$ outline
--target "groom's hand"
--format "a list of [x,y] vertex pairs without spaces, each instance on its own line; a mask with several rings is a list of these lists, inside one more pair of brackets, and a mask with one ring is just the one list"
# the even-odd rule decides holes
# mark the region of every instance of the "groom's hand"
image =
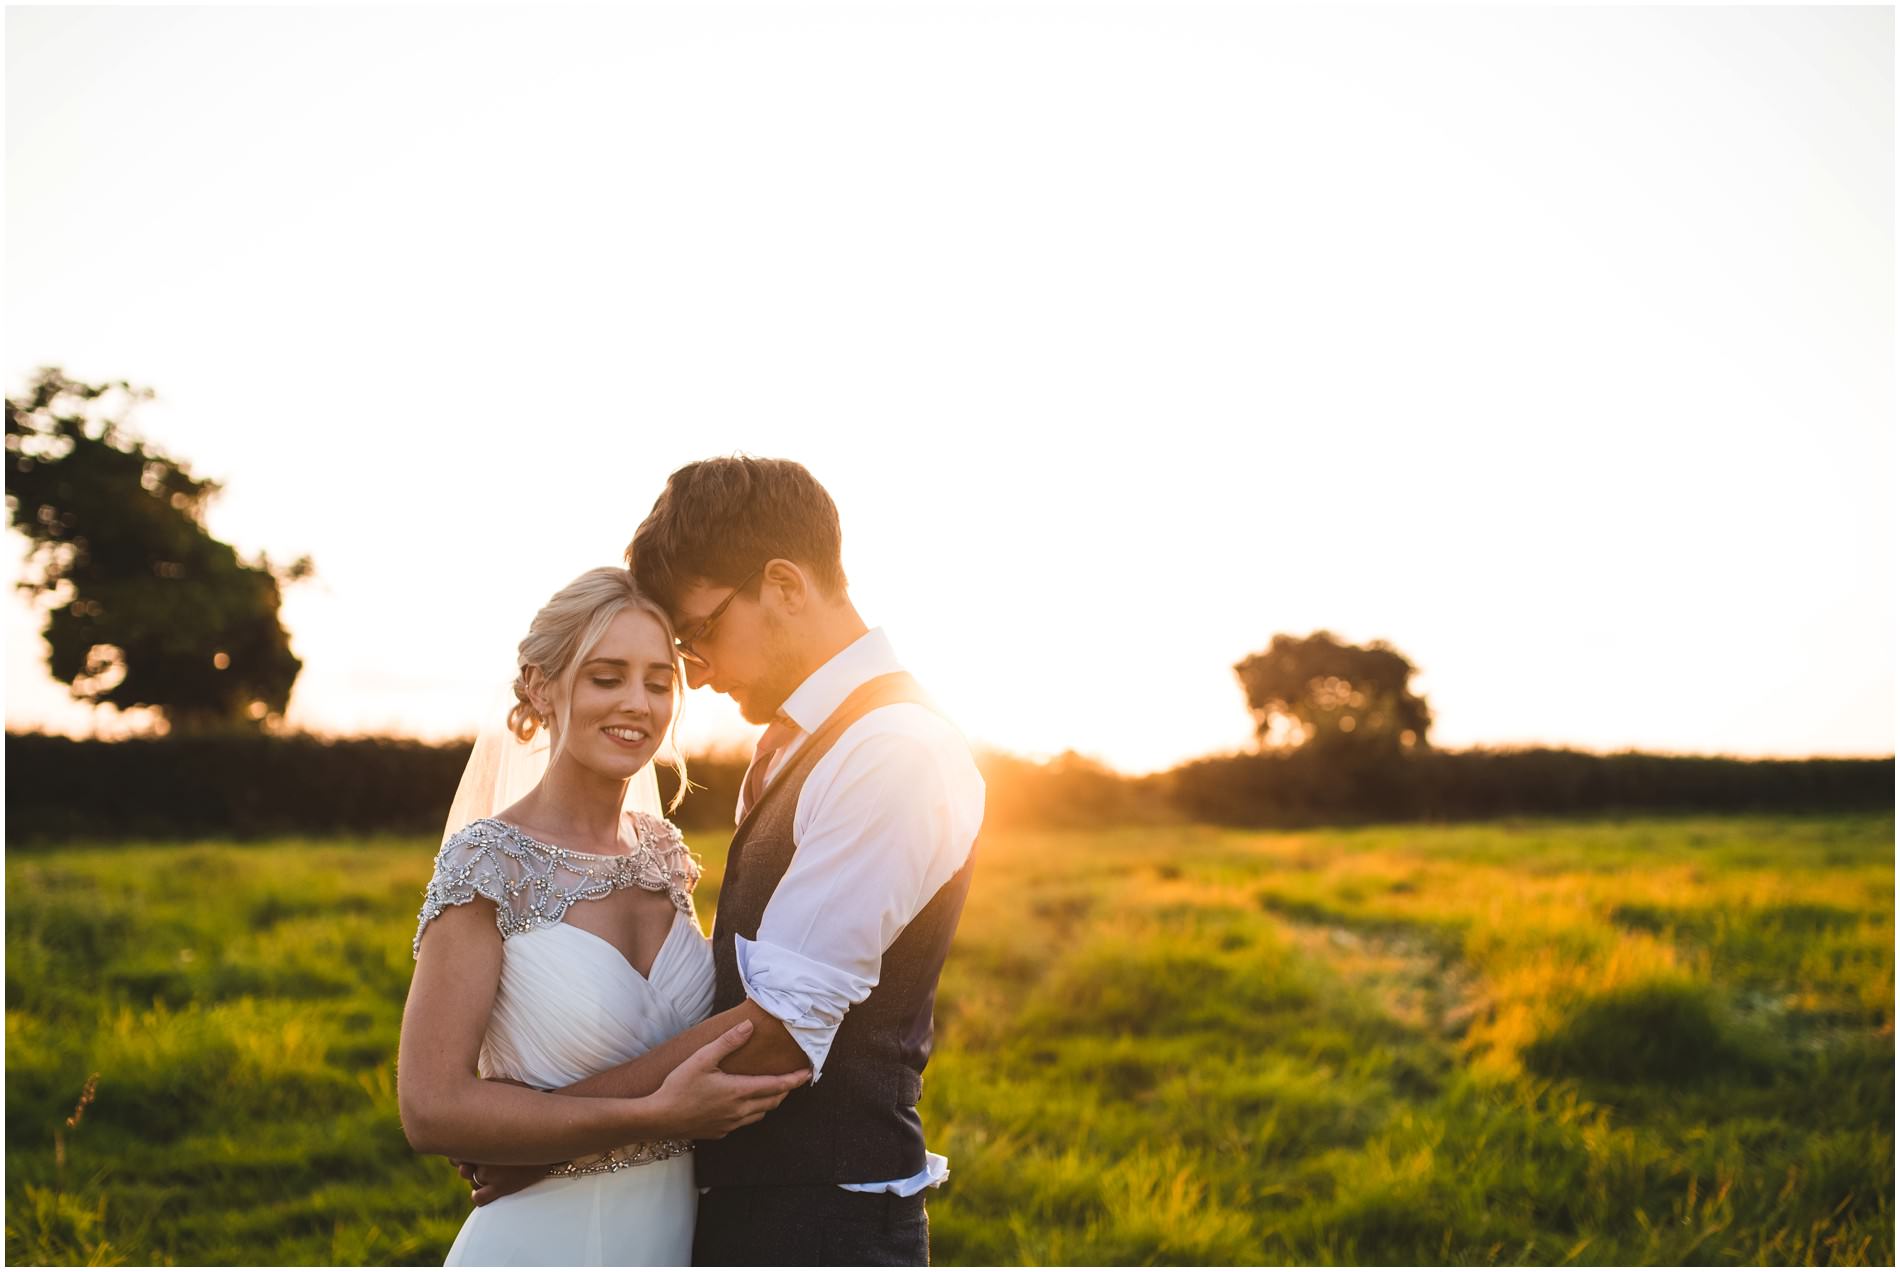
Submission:
[[473,1204],[480,1206],[518,1191],[546,1177],[548,1167],[531,1165],[503,1165],[483,1164],[455,1161],[459,1175],[471,1184]]

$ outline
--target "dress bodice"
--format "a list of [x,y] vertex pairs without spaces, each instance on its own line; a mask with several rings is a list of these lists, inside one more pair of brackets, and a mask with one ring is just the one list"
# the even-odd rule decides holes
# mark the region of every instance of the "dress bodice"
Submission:
[[570,903],[607,896],[618,888],[637,886],[653,892],[666,892],[680,911],[694,918],[692,895],[702,870],[684,843],[678,828],[666,819],[630,811],[636,835],[635,849],[625,854],[586,854],[543,843],[495,817],[479,819],[449,837],[437,854],[412,945],[413,957],[428,923],[450,905],[465,903],[480,895],[497,904],[497,924],[504,939],[532,929],[561,922]]
[[[698,925],[690,894],[701,873],[675,826],[661,818],[635,813],[636,845],[630,854],[583,854],[542,843],[496,818],[480,819],[450,837],[439,852],[421,911],[414,950],[428,924],[448,907],[482,897],[494,902],[504,949],[499,984],[478,1067],[484,1076],[512,1078],[544,1089],[562,1087],[635,1057],[709,1015],[714,984],[710,948]],[[667,893],[675,904],[674,922],[644,977],[611,942],[563,920],[571,906],[627,887]]]

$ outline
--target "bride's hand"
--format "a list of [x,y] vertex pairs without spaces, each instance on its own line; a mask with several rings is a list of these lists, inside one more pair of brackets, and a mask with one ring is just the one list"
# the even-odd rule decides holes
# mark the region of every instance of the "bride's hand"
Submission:
[[[742,1126],[758,1121],[811,1075],[808,1068],[786,1074],[755,1076],[724,1073],[718,1066],[720,1061],[744,1045],[754,1029],[750,1021],[742,1021],[683,1060],[648,1100],[666,1138],[717,1139]],[[456,1161],[458,1172],[471,1184],[473,1201],[478,1207],[518,1191],[546,1177],[548,1166],[495,1165]]]
[[734,1130],[760,1120],[790,1092],[810,1079],[809,1068],[785,1074],[760,1076],[729,1074],[719,1068],[720,1061],[744,1045],[754,1029],[750,1021],[743,1021],[693,1053],[671,1072],[652,1098],[676,1137],[707,1140],[721,1138]]

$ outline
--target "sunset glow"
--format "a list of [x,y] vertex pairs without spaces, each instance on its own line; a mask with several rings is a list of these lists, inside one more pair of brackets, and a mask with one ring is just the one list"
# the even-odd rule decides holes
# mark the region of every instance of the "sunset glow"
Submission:
[[[1890,9],[1468,9],[692,7],[623,9],[10,9],[7,15],[6,378],[13,393],[40,364],[157,389],[135,426],[225,488],[209,525],[246,554],[313,555],[318,577],[288,591],[283,617],[304,664],[288,720],[313,731],[465,736],[501,698],[526,621],[559,584],[619,556],[671,470],[736,449],[804,461],[840,504],[853,597],[974,740],[1032,756],[1074,749],[1134,772],[1249,744],[1252,726],[1231,666],[1281,631],[1389,639],[1421,668],[1438,746],[1529,743],[1752,755],[1891,754],[1894,711],[1893,17]],[[37,616],[12,592],[7,604],[8,727],[106,728],[46,675]],[[752,734],[728,702],[698,692],[683,707],[688,746],[739,745]]]

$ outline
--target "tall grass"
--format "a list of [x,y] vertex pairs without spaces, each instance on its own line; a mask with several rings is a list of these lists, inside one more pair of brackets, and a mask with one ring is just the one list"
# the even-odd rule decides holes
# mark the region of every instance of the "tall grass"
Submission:
[[[927,1074],[924,1115],[932,1146],[951,1157],[952,1181],[931,1199],[934,1253],[940,1263],[1534,1262],[1891,1263],[1893,1259],[1893,823],[1890,816],[1389,828],[1273,835],[1173,826],[992,836],[938,998],[939,1051]],[[426,841],[280,841],[257,845],[89,846],[10,856],[7,871],[7,1254],[10,1262],[438,1263],[466,1210],[465,1188],[445,1163],[409,1153],[395,1115],[393,1057],[414,914],[432,854]],[[692,835],[709,866],[701,908],[715,906],[723,839]]]

